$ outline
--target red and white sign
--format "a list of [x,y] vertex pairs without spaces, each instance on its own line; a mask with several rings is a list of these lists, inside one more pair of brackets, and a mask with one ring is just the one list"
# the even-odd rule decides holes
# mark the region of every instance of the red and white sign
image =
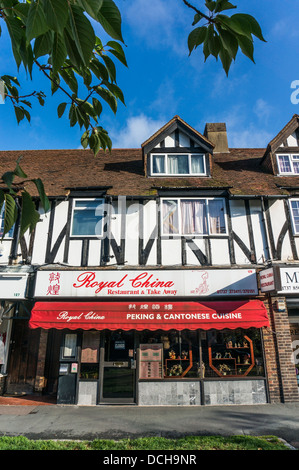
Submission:
[[233,296],[254,296],[258,294],[256,274],[255,270],[240,269],[236,270],[224,269],[220,270],[137,270],[61,271],[37,271],[35,298],[46,298],[103,297],[115,298],[122,297],[168,297]]
[[267,292],[275,290],[275,284],[274,269],[272,268],[268,268],[270,269],[262,270],[259,275],[260,279],[260,282],[261,292]]
[[161,329],[165,330],[174,329],[178,330],[189,329],[193,330],[202,329],[245,328],[255,327],[260,328],[269,325],[266,308],[260,300],[239,301],[189,302],[54,302],[37,302],[32,311],[29,324],[30,328],[82,329],[115,330],[119,329],[126,330],[142,330],[146,329],[153,330]]

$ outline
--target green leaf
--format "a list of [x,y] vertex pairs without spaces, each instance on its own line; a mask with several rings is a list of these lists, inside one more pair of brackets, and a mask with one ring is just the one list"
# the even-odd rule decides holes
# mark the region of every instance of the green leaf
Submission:
[[47,25],[53,30],[61,33],[66,25],[68,17],[68,8],[66,0],[43,0],[43,7],[46,19]]
[[52,49],[51,58],[53,69],[53,73],[55,73],[61,68],[65,61],[67,56],[67,51],[63,39],[59,33],[55,32],[53,41],[53,45]]
[[192,30],[188,37],[188,41],[189,55],[190,55],[193,49],[204,42],[205,39],[207,34],[207,29],[206,25],[201,27],[195,28],[196,29]]
[[23,120],[25,116],[24,110],[25,109],[19,106],[14,106],[14,109],[18,124],[19,124],[21,120]]
[[66,69],[61,69],[59,72],[59,73],[65,82],[76,95],[78,92],[78,83],[74,73],[72,69],[70,68]]
[[87,129],[83,134],[81,138],[81,143],[84,149],[86,149],[88,145],[89,141],[89,132]]
[[42,180],[39,178],[32,180],[36,187],[38,191],[40,199],[42,206],[43,207],[45,212],[49,211],[50,207],[49,199],[48,198],[45,193],[44,186]]
[[97,116],[100,117],[100,116],[102,112],[102,105],[99,100],[95,99],[97,98],[92,98],[93,106],[93,107],[95,111]]
[[6,233],[8,233],[15,223],[17,218],[17,209],[14,198],[9,194],[7,193],[5,194],[4,195],[4,200],[5,204],[4,209],[4,228],[2,236],[2,239]]
[[14,178],[15,175],[13,171],[7,171],[9,172],[5,172],[2,176],[2,179],[9,189],[11,189],[11,186],[13,182]]
[[241,20],[241,22],[239,18],[234,18],[235,14],[231,17],[226,16],[228,15],[224,15],[218,14],[215,20],[217,25],[219,22],[220,24],[223,28],[228,29],[235,33],[246,36],[250,39],[251,39],[251,28],[249,23],[248,20]]
[[194,17],[194,22],[193,20],[192,26],[193,26],[199,22],[203,17],[201,14],[197,13],[196,13]]
[[220,39],[224,47],[228,52],[231,57],[235,59],[236,55],[237,54],[239,45],[235,35],[228,31],[220,27],[218,28],[217,28],[219,33]]
[[217,4],[215,9],[215,13],[219,13],[218,12],[230,9],[234,9],[237,8],[236,6],[231,3],[227,0],[217,0]]
[[15,17],[6,17],[5,20],[11,40],[13,53],[18,69],[22,61],[22,58],[20,54],[20,44],[25,33],[23,26],[23,24],[21,20]]
[[98,18],[97,16],[101,7],[102,7],[103,1],[104,0],[79,0],[78,3],[87,13],[90,16],[94,19],[97,20]]
[[116,68],[114,63],[111,59],[111,58],[105,55],[103,55],[102,58],[105,63],[109,75],[112,82],[115,82],[116,80]]
[[122,45],[115,41],[108,41],[107,44],[107,46],[111,47],[112,49],[107,50],[114,55],[123,65],[127,66],[127,63],[124,51]]
[[121,16],[118,8],[115,3],[111,0],[103,0],[102,6],[97,16],[98,20],[106,32],[114,39],[124,42],[123,39],[121,29]]
[[96,86],[98,87],[95,87],[95,91],[105,100],[110,107],[115,114],[117,110],[117,101],[114,95],[108,90],[100,86]]
[[73,4],[69,4],[70,22],[72,32],[75,43],[79,54],[82,60],[82,63],[86,66],[88,66],[95,43],[96,37],[92,26],[90,22],[83,13],[83,10],[79,7]]
[[49,28],[47,24],[46,18],[42,4],[42,0],[37,0],[31,2],[26,23],[26,35],[28,42],[37,37],[45,33]]
[[50,54],[52,48],[53,38],[53,32],[51,31],[47,31],[46,33],[40,36],[35,40],[34,45],[33,52],[36,59],[45,55]]
[[125,103],[124,96],[122,91],[116,84],[112,84],[103,80],[103,84],[109,89],[111,93],[125,105]]
[[243,53],[243,54],[249,58],[255,63],[253,55],[254,49],[252,40],[251,40],[246,37],[241,35],[237,37],[238,41],[238,42]]
[[16,165],[16,167],[14,171],[14,174],[19,177],[23,178],[27,178],[27,176],[25,172],[21,169],[19,162],[21,161],[22,157],[21,155],[17,160]]
[[61,118],[64,113],[67,103],[63,102],[64,103],[60,103],[57,109],[58,117],[59,118]]
[[36,224],[40,219],[40,215],[36,209],[33,201],[30,195],[27,191],[22,191],[22,209],[21,213],[20,232],[20,239],[28,229],[32,232],[36,225]]
[[95,75],[98,79],[103,79],[108,81],[109,77],[108,71],[107,70],[104,64],[100,63],[98,59],[94,58],[95,59],[92,59],[89,65],[90,69]]
[[227,76],[228,74],[232,60],[232,58],[226,49],[221,45],[219,53],[219,56],[222,63],[224,69],[226,73]]
[[233,14],[231,18],[235,21],[239,21],[239,23],[249,25],[250,32],[263,42],[267,42],[266,41],[263,36],[260,25],[254,17],[248,14]]

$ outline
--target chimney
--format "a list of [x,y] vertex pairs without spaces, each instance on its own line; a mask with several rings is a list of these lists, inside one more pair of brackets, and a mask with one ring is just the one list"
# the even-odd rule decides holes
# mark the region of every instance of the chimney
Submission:
[[204,136],[215,145],[215,147],[213,153],[229,153],[228,142],[227,137],[226,124],[224,123],[206,123],[205,129],[204,132]]

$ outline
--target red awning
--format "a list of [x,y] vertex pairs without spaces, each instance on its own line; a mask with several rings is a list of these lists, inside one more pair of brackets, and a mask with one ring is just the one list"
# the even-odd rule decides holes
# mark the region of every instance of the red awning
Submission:
[[227,328],[231,329],[270,326],[265,305],[259,300],[244,301],[186,302],[133,302],[37,302],[32,311],[29,326],[33,328],[80,329],[115,330],[119,329],[126,330],[155,330],[159,329],[166,330],[174,329],[179,330],[187,329],[192,330],[201,329],[206,330]]

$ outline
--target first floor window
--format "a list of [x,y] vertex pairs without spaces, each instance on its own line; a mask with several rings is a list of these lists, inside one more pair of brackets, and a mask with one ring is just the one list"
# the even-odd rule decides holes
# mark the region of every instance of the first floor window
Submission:
[[294,231],[297,234],[299,234],[299,200],[292,200],[290,203],[292,216]]
[[[5,208],[5,203],[4,203],[1,209],[0,214],[0,238],[2,238],[4,232],[4,228]],[[5,238],[13,238],[14,226],[5,234]]]
[[187,199],[178,199],[174,198],[170,200],[162,200],[163,234],[166,235],[172,235],[176,234],[181,235],[191,235],[226,234],[226,229],[224,203],[223,199],[197,199],[193,198]]
[[74,201],[72,221],[72,226],[71,235],[74,236],[94,236],[94,237],[102,235],[103,229],[102,225],[104,213],[103,208],[104,206],[103,199],[78,199]]

